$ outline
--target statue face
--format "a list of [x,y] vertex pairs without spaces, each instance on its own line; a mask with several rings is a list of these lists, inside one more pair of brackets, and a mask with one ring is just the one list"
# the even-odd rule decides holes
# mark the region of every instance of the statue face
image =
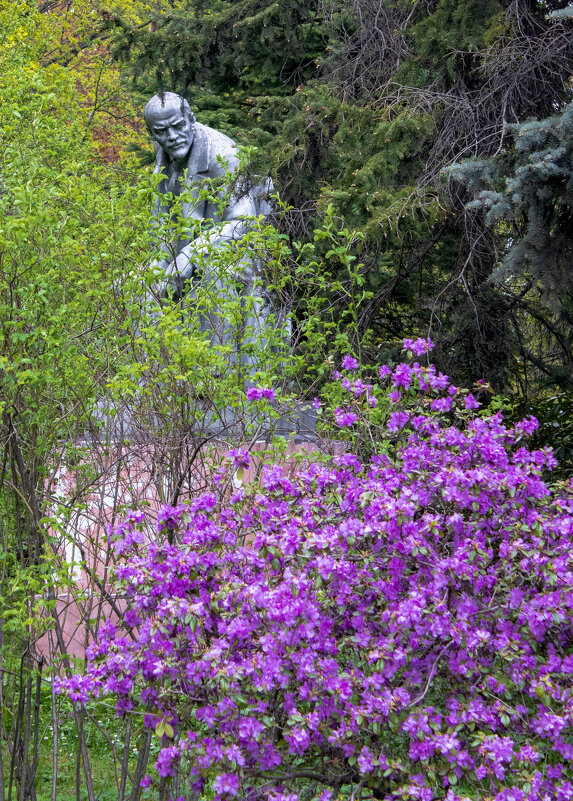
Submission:
[[176,105],[167,103],[164,107],[153,111],[148,123],[151,136],[169,156],[172,160],[181,161],[187,156],[193,142],[194,134],[194,123],[178,102]]

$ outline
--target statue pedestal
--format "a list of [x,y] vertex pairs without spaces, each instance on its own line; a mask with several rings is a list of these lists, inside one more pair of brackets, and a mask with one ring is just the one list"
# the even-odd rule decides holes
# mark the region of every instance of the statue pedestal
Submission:
[[201,433],[227,440],[243,441],[250,440],[271,440],[275,436],[289,438],[298,443],[317,441],[316,426],[316,412],[312,404],[305,401],[300,401],[291,409],[279,412],[275,415],[263,415],[259,412],[252,416],[245,414],[243,410],[227,407],[222,410],[205,409],[205,415],[199,426]]

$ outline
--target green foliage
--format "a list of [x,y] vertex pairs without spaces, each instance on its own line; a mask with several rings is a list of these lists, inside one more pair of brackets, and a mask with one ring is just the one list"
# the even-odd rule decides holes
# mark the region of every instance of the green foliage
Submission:
[[560,114],[539,121],[535,120],[508,127],[513,141],[501,154],[487,161],[466,163],[451,168],[451,175],[465,183],[475,197],[470,206],[487,208],[487,220],[491,225],[502,222],[508,224],[500,229],[500,233],[511,240],[501,265],[492,275],[492,279],[502,282],[510,276],[518,274],[539,283],[547,300],[554,304],[572,289],[571,275],[573,206],[573,104],[568,104]]
[[289,238],[311,241],[318,219],[331,204],[343,227],[360,230],[355,246],[371,301],[364,306],[359,329],[374,358],[398,336],[432,327],[438,362],[460,381],[481,373],[500,389],[514,383],[523,358],[528,364],[532,323],[524,303],[518,315],[504,293],[486,283],[497,265],[498,253],[482,213],[465,209],[466,198],[454,184],[440,185],[440,169],[470,153],[486,158],[499,149],[506,121],[549,112],[570,95],[567,80],[573,64],[573,48],[564,44],[564,33],[545,15],[566,6],[566,2],[530,3],[524,17],[509,0],[492,0],[476,5],[465,0],[440,0],[431,7],[394,0],[379,2],[278,3],[256,0],[243,3],[190,1],[172,10],[157,10],[150,26],[139,27],[121,17],[113,50],[143,96],[164,87],[187,95],[200,120],[260,149],[253,167],[262,174],[269,170],[284,202],[294,210],[277,220]]
[[263,0],[249,0],[238,5],[228,0],[217,0],[208,4],[195,0],[177,8],[153,14],[153,24],[148,28],[132,26],[124,17],[117,21],[120,32],[114,48],[117,57],[126,60],[129,69],[136,79],[136,88],[146,94],[163,88],[189,95],[203,123],[214,126],[235,137],[245,136],[245,128],[253,127],[247,116],[252,97],[268,94],[288,96],[297,84],[308,78],[316,69],[315,60],[323,45],[316,4],[292,0],[280,3]]
[[[483,374],[497,390],[512,383],[524,397],[541,384],[548,397],[539,409],[539,443],[555,441],[564,460],[570,459],[570,395],[546,390],[548,383],[571,387],[573,305],[568,291],[570,251],[570,107],[564,108],[573,57],[566,35],[566,2],[530,3],[523,18],[510,1],[439,0],[430,7],[399,0],[321,3],[213,0],[77,2],[0,2],[0,431],[4,448],[0,473],[0,675],[3,688],[5,730],[18,744],[19,772],[34,748],[19,726],[37,676],[30,659],[35,639],[56,624],[56,594],[75,592],[74,572],[86,566],[85,553],[62,559],[63,546],[77,545],[77,515],[93,513],[93,496],[153,442],[154,486],[160,500],[175,504],[199,486],[197,453],[214,439],[254,441],[322,387],[333,405],[342,403],[341,389],[328,381],[335,363],[325,355],[352,353],[372,366],[396,355],[396,339],[431,326],[439,364],[460,381]],[[225,249],[206,248],[197,266],[212,277],[180,303],[157,303],[159,275],[153,263],[188,224],[176,210],[152,231],[148,219],[157,180],[122,152],[126,144],[143,148],[139,107],[159,87],[186,93],[201,120],[246,144],[252,174],[271,173],[282,199],[269,220],[254,222],[247,236]],[[100,798],[120,796],[105,753],[117,754],[126,731],[118,724],[109,741],[95,738],[95,716],[110,725],[102,710],[91,709],[85,726]],[[73,796],[82,726],[73,709],[61,710],[59,797]],[[467,196],[451,181],[445,189],[437,180],[441,167],[471,153],[480,160],[462,167],[469,187],[490,192],[466,211]],[[558,107],[565,111],[549,119],[512,127],[514,141],[502,150],[503,122],[552,113]],[[246,381],[276,391],[275,403],[245,398]],[[233,336],[217,343],[203,322],[214,315]],[[255,331],[258,310],[272,298],[278,299],[265,331]],[[544,309],[530,283],[536,279],[558,303],[558,311]],[[261,274],[250,293],[242,264],[256,264]],[[41,726],[47,726],[50,692],[41,696]],[[71,484],[60,493],[56,480],[63,464]],[[118,66],[135,81],[135,90],[119,83]],[[112,514],[129,504],[128,493],[115,499]],[[499,286],[489,283],[504,254]],[[52,769],[41,754],[37,776]],[[275,453],[286,450],[286,440],[268,446]],[[494,234],[486,224],[484,208],[497,228]],[[38,798],[49,797],[50,788],[38,786]],[[92,575],[88,592],[100,593]],[[387,414],[381,398],[375,414]],[[548,22],[548,11],[564,23]]]

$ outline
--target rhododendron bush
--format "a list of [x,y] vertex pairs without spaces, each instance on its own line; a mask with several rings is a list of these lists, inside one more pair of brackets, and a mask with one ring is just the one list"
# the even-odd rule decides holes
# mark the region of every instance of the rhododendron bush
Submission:
[[[359,379],[354,358],[348,356],[336,378],[348,400],[336,411],[334,425],[371,442],[373,454],[364,464],[352,453],[317,460],[296,471],[289,465],[265,465],[260,479],[221,501],[217,488],[184,506],[162,509],[156,542],[148,543],[141,530],[142,514],[134,513],[111,535],[120,558],[117,585],[130,603],[121,631],[107,624],[90,650],[87,673],[65,683],[74,700],[98,693],[114,695],[119,714],[145,714],[145,726],[156,728],[163,744],[145,785],[159,777],[185,776],[194,792],[205,786],[217,798],[327,799],[341,795],[383,798],[573,799],[573,494],[569,485],[550,488],[543,476],[555,463],[550,450],[529,451],[524,443],[537,424],[533,417],[509,428],[499,414],[479,417],[475,398],[429,366],[406,362],[380,371],[378,379]],[[428,341],[405,342],[412,358],[427,358]]]

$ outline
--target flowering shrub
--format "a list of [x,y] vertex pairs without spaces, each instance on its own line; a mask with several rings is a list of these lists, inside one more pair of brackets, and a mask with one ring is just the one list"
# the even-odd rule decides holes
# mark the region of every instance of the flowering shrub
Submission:
[[[155,727],[164,744],[154,767],[162,778],[184,772],[198,791],[207,781],[216,799],[328,799],[341,793],[388,799],[494,798],[498,801],[573,798],[573,494],[569,486],[550,489],[541,476],[556,463],[550,451],[529,451],[522,442],[537,426],[533,417],[509,429],[500,416],[476,417],[477,400],[430,366],[406,363],[380,370],[380,383],[357,384],[354,361],[348,358],[337,381],[348,381],[348,411],[338,413],[339,425],[369,433],[379,447],[367,464],[351,453],[313,464],[295,474],[278,465],[265,466],[259,484],[234,493],[225,504],[210,492],[181,507],[165,509],[159,519],[159,540],[146,545],[138,529],[142,516],[134,514],[111,535],[122,558],[116,580],[130,602],[124,625],[131,637],[107,623],[90,651],[86,675],[66,683],[71,697],[85,701],[89,694],[113,693],[119,714],[144,711],[146,727]],[[386,395],[395,408],[374,426],[375,398]],[[417,339],[409,349],[420,356],[431,347]],[[161,535],[167,531],[176,536],[170,546]]]

